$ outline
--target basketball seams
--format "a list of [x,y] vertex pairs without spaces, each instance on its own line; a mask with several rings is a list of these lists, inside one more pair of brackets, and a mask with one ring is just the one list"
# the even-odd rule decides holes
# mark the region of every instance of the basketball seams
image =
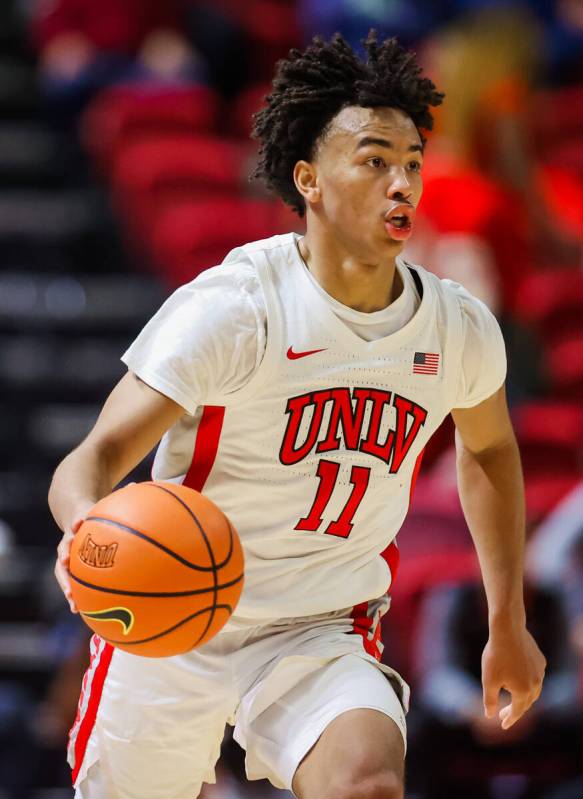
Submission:
[[[150,642],[169,634],[198,616],[210,611],[209,616],[213,614],[215,610],[226,610],[230,616],[234,608],[227,604],[215,604],[199,610],[179,622],[171,627],[153,636],[143,639],[135,641],[123,641],[106,638],[107,642],[114,645],[122,643],[124,647],[138,645]],[[193,645],[194,648],[202,639],[208,629],[208,625]]]
[[154,592],[150,591],[146,592],[120,589],[97,585],[84,580],[73,573],[69,572],[71,579],[84,586],[100,592],[120,595],[142,597],[154,597],[158,598],[171,597],[184,597],[198,595],[210,592],[216,593],[218,591],[229,588],[243,580],[244,575],[242,574],[230,581],[225,583],[213,585],[203,589],[195,589],[186,591],[172,592]]
[[223,561],[217,564],[217,569],[221,569],[228,564],[231,558],[233,552],[234,546],[234,532],[228,517],[225,516],[229,531],[229,549],[227,555]]
[[[159,657],[169,650],[183,652],[201,645],[225,624],[221,612],[230,618],[239,599],[244,581],[243,554],[236,531],[225,514],[201,494],[177,485],[151,481],[138,484],[127,495],[130,500],[136,495],[136,508],[115,502],[95,507],[92,515],[86,518],[88,534],[85,538],[85,549],[73,552],[88,566],[116,565],[115,574],[98,574],[80,564],[69,573],[76,594],[88,598],[89,607],[101,606],[109,593],[112,601],[137,608],[144,622],[132,634],[132,640],[103,637],[102,624],[90,624],[107,643],[138,655]],[[150,576],[156,582],[132,579],[134,559],[122,558],[115,563],[106,563],[104,553],[110,538],[123,542],[124,552],[141,554],[147,564],[155,564],[155,570]],[[181,507],[180,511],[169,501],[143,491],[144,486],[152,486],[172,496]],[[103,577],[106,583],[133,585],[135,589],[157,588],[170,590],[134,590],[104,585]],[[205,546],[209,565],[199,565],[204,558]],[[184,567],[195,573],[189,580]],[[167,576],[161,581],[155,578],[155,573]],[[174,602],[158,602],[159,599],[174,599]],[[202,579],[202,574],[212,575],[212,579]]]
[[212,609],[209,615],[206,627],[196,643],[204,638],[213,621],[217,604],[218,594],[217,587],[218,583],[217,566],[215,560],[213,551],[208,538],[195,513],[189,507],[179,496],[169,489],[153,482],[143,483],[166,493],[174,498],[187,512],[194,521],[198,528],[207,548],[212,567],[213,579],[213,598]]
[[189,561],[161,543],[142,532],[120,522],[116,520],[104,517],[92,516],[88,516],[85,521],[94,521],[115,527],[139,538],[156,547],[188,568],[198,571],[205,572],[211,572],[215,571],[215,566],[200,566]]

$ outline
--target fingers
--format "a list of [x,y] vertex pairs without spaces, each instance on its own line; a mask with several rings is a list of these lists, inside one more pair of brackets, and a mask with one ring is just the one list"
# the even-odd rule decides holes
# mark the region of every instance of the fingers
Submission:
[[483,694],[484,698],[484,711],[487,718],[494,718],[497,714],[500,719],[502,728],[507,729],[519,720],[521,717],[539,697],[543,686],[539,686],[534,690],[525,694],[519,693],[515,691],[511,693],[512,698],[509,704],[498,710],[499,694],[503,686],[499,685],[493,682],[485,682]]
[[72,596],[68,571],[61,561],[57,559],[54,572],[57,580],[68,602],[71,612],[76,613],[79,611],[78,610]]
[[513,692],[511,702],[499,711],[499,717],[501,721],[501,725],[503,729],[508,729],[520,719],[539,697],[542,689],[542,684],[531,691],[527,693],[521,693]]
[[531,705],[533,701],[513,699],[509,704],[501,709],[499,713],[499,717],[501,721],[501,725],[504,730],[508,729],[521,718]]
[[483,696],[484,712],[487,718],[493,718],[498,710],[498,705],[499,693],[501,689],[501,685],[491,680],[484,679],[483,688]]
[[74,537],[73,533],[67,531],[63,536],[57,548],[57,558],[54,571],[56,579],[68,602],[70,608],[73,613],[77,613],[78,611],[72,596],[69,572],[70,551],[71,543]]

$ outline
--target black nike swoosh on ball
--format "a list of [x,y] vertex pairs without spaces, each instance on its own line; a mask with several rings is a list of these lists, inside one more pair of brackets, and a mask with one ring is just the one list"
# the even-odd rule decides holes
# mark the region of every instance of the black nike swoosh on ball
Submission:
[[127,635],[133,626],[134,620],[134,615],[128,608],[116,607],[114,608],[107,609],[100,611],[80,611],[81,615],[93,619],[101,621],[116,621],[122,624],[124,630],[123,634]]

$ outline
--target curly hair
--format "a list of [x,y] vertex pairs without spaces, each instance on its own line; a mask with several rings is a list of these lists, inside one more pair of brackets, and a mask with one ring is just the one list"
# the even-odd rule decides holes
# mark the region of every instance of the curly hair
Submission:
[[278,62],[271,92],[266,98],[267,106],[254,114],[252,137],[260,141],[259,162],[253,177],[262,180],[270,190],[279,196],[301,216],[305,215],[305,204],[293,181],[293,169],[298,160],[311,160],[332,119],[346,106],[379,107],[397,108],[408,114],[417,128],[424,144],[426,140],[420,131],[433,129],[433,118],[428,107],[440,105],[444,97],[429,78],[422,76],[415,54],[402,48],[394,37],[378,43],[376,32],[372,29],[364,43],[367,61],[360,60],[344,38],[338,33],[328,42],[317,36],[303,52],[295,48],[290,51],[289,57]]

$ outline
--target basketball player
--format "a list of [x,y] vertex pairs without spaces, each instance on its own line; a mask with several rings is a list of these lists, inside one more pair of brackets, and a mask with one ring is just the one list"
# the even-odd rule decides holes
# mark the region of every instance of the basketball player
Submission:
[[[183,483],[205,493],[230,517],[241,536],[246,556],[246,584],[236,613],[215,639],[185,655],[162,659],[141,658],[115,649],[95,635],[69,751],[77,799],[194,799],[204,781],[211,782],[226,722],[245,751],[247,775],[292,790],[299,799],[395,799],[403,796],[407,685],[389,666],[380,665],[380,622],[398,566],[396,535],[406,514],[424,446],[450,411],[457,427],[459,492],[479,556],[489,606],[490,636],[482,658],[485,715],[498,713],[503,729],[515,723],[539,696],[546,660],[526,629],[522,584],[524,508],[520,460],[504,397],[505,351],[499,327],[487,308],[460,286],[401,259],[400,252],[412,232],[422,189],[423,131],[432,128],[431,110],[443,97],[394,39],[379,43],[370,35],[362,62],[342,38],[319,40],[279,64],[268,106],[255,117],[255,136],[262,142],[258,175],[308,222],[306,236],[287,234],[243,245],[170,297],[122,358],[129,370],[108,399],[91,434],[58,466],[50,492],[50,506],[63,533],[55,573],[72,606],[67,568],[70,542],[90,506],[110,492],[159,441],[153,478]],[[498,711],[499,691],[508,690],[511,702]]]

